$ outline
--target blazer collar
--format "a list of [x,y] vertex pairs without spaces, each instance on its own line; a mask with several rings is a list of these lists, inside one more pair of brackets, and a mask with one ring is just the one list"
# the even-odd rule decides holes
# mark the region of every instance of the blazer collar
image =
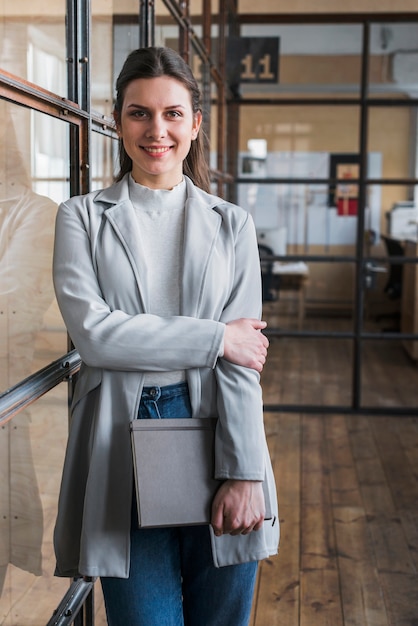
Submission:
[[190,180],[186,178],[187,186],[187,196],[185,220],[183,269],[182,290],[182,314],[198,318],[207,283],[209,262],[213,252],[215,242],[221,226],[221,215],[214,209],[220,202],[218,198],[205,193],[194,185]]
[[[220,204],[219,198],[208,194],[195,186],[189,178],[185,176],[187,195],[185,214],[183,269],[181,303],[181,314],[193,317],[198,317],[206,282],[208,267],[215,241],[220,229],[221,219],[219,212],[213,209]],[[134,209],[129,197],[128,178],[128,173],[123,179],[110,187],[97,193],[96,200],[110,205],[105,212],[129,258],[138,284],[143,310],[148,311],[149,295],[149,287],[144,253],[141,245],[139,228]]]

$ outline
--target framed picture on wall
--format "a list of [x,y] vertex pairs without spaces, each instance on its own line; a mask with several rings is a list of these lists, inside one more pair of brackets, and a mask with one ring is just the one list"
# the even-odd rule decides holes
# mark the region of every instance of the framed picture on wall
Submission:
[[337,214],[341,216],[353,215],[357,215],[358,207],[358,181],[360,173],[360,158],[358,154],[340,153],[342,154],[330,154],[330,170],[329,175],[332,180],[338,179],[338,183],[332,182],[329,189],[328,207],[337,208]]

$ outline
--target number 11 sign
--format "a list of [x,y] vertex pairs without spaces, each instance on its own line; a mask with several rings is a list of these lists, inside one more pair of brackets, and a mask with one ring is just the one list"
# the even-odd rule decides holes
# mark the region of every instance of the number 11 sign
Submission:
[[229,84],[236,86],[242,83],[277,83],[279,80],[279,37],[258,38],[252,37],[233,37],[228,40],[227,51],[227,76]]

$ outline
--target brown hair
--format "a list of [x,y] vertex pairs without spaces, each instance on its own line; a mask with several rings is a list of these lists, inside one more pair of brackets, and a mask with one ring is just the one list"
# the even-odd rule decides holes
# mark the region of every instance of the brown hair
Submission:
[[[142,78],[154,78],[164,76],[170,76],[183,84],[191,94],[192,109],[194,114],[202,111],[200,90],[189,66],[174,50],[164,47],[149,47],[135,50],[128,55],[116,82],[116,98],[114,106],[114,116],[118,119],[122,108],[125,92],[128,85],[134,80]],[[201,127],[195,140],[191,142],[191,148],[186,158],[183,162],[183,173],[191,178],[194,183],[205,191],[210,191],[210,185],[209,168],[205,157],[206,135]],[[124,149],[123,141],[119,138],[119,158],[120,170],[116,177],[117,181],[121,180],[125,174],[132,170],[132,161]]]

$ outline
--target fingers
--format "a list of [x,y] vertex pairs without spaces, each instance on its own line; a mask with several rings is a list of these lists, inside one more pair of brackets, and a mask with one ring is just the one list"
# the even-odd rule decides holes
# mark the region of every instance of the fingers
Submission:
[[212,515],[211,524],[216,536],[220,536],[224,534],[237,535],[241,534],[245,535],[258,530],[262,527],[264,519],[264,513],[265,509],[263,492],[261,483],[250,481],[241,481],[227,480],[221,486],[215,496],[212,507]]
[[213,528],[215,536],[221,536],[223,533],[223,507],[219,506],[218,507],[212,506],[212,513],[211,524]]
[[225,328],[224,339],[224,358],[236,364],[253,369],[260,373],[262,370],[266,361],[267,350],[269,345],[267,337],[261,332],[267,325],[265,321],[252,318],[241,318],[227,323]]
[[248,320],[256,330],[262,330],[267,327],[267,322],[263,320],[261,320],[254,318],[248,318]]
[[246,363],[246,367],[256,370],[259,373],[261,373],[263,369],[266,362],[267,350],[265,349],[261,350],[253,356],[248,358],[248,362]]
[[[254,329],[260,331],[266,328],[267,326],[267,322],[263,320],[253,319],[249,319],[248,321],[250,322]],[[269,341],[267,337],[263,334],[259,332],[259,337],[263,346],[267,349],[269,345]]]
[[258,352],[255,357],[254,362],[254,369],[260,373],[261,373],[263,369],[267,359],[267,353],[269,345],[268,339],[262,333],[258,333],[260,342]]
[[224,534],[229,534],[233,536],[241,535],[246,535],[254,531],[260,530],[264,521],[264,517],[259,515],[255,520],[253,515],[243,519],[236,515],[224,513],[223,514],[218,511],[215,516],[212,517],[211,524],[216,536],[221,536]]

